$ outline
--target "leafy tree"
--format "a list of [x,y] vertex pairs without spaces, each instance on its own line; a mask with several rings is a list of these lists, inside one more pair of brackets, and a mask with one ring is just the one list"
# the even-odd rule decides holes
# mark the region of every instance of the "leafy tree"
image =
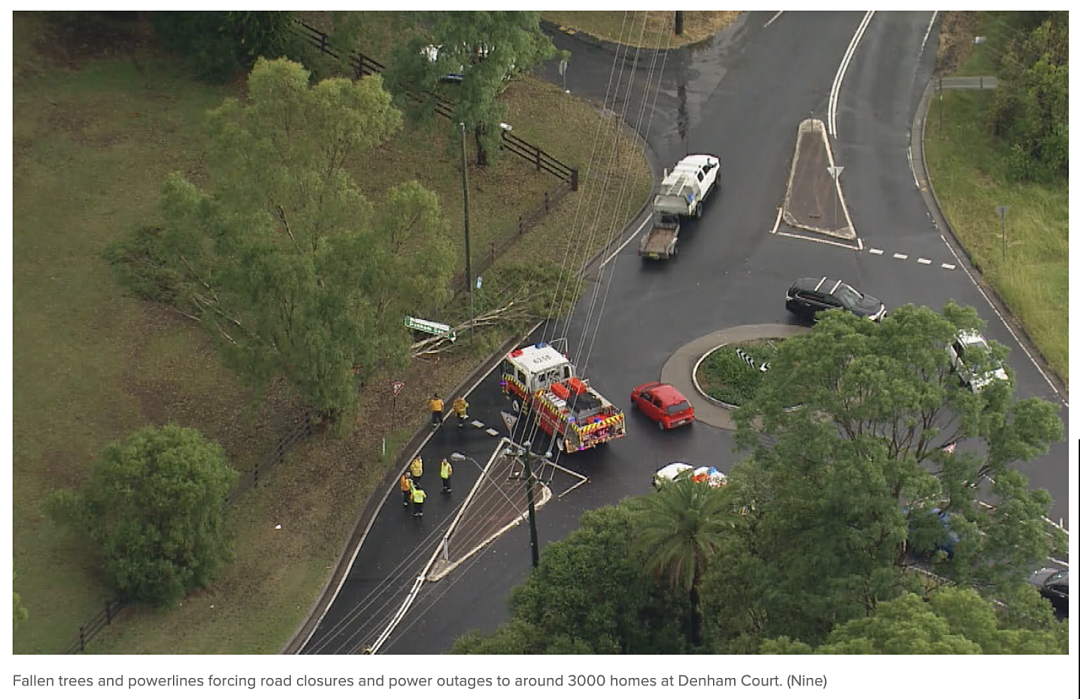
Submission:
[[688,595],[688,614],[691,644],[696,647],[702,645],[703,613],[700,592],[702,579],[721,540],[731,534],[736,516],[731,513],[731,503],[725,491],[684,477],[641,500],[635,527],[634,548],[645,556],[646,567],[658,576],[666,576],[671,587]]
[[[461,75],[460,85],[451,93],[456,105],[450,120],[451,142],[458,143],[461,123],[474,134],[478,154],[477,161],[480,166],[487,165],[489,153],[498,152],[501,135],[499,124],[505,117],[508,108],[496,99],[508,78],[518,72],[529,70],[555,55],[556,51],[549,38],[540,29],[539,12],[438,11],[411,13],[408,18],[414,22],[415,35],[397,45],[385,75],[391,91],[402,97],[407,91],[419,100],[410,113],[422,120],[432,117],[435,110],[435,95],[440,80],[453,73]],[[436,61],[427,47],[437,47]]]
[[[760,632],[767,636],[786,635],[816,643],[835,625],[873,612],[879,602],[896,596],[901,590],[909,543],[941,540],[943,523],[927,512],[935,507],[948,516],[948,528],[958,538],[951,557],[938,553],[930,563],[958,583],[974,585],[994,596],[1009,595],[1048,552],[1052,541],[1042,520],[1051,502],[1046,491],[1031,491],[1013,464],[1041,454],[1064,434],[1057,407],[1040,399],[1014,400],[1011,380],[997,382],[974,394],[952,373],[946,348],[960,330],[981,327],[973,310],[948,304],[943,314],[910,306],[898,308],[879,325],[840,311],[824,313],[811,333],[783,342],[753,403],[737,412],[739,445],[751,450],[752,458],[732,472],[733,492],[754,508],[746,518],[749,539],[743,547],[750,559],[742,580],[718,580],[721,586],[749,585],[757,594]],[[1005,348],[992,342],[989,354],[970,358],[975,371],[1005,357]],[[996,507],[983,507],[974,499],[975,487],[989,479],[993,482],[988,498]],[[942,450],[950,442],[958,446],[953,454]]]
[[[13,590],[13,630],[17,630],[19,624],[27,619],[29,615],[28,611],[24,605],[21,602],[19,594]],[[13,587],[18,575],[13,570]]]
[[222,447],[203,438],[197,430],[171,424],[160,428],[146,427],[122,442],[111,443],[95,462],[89,480],[79,492],[57,491],[45,503],[50,514],[84,532],[98,549],[109,583],[121,596],[163,607],[181,600],[186,593],[210,583],[231,556],[231,534],[225,522],[224,508],[227,494],[237,481],[237,473],[228,465]]
[[158,11],[153,13],[153,24],[159,38],[167,48],[187,56],[197,74],[204,78],[222,81],[234,79],[241,72],[249,70],[259,57],[276,58],[283,56],[293,41],[291,13],[276,11]]
[[453,256],[436,196],[413,181],[392,187],[374,208],[352,177],[366,152],[384,142],[400,128],[401,118],[377,76],[361,80],[329,79],[310,87],[307,72],[294,62],[258,60],[250,76],[248,103],[231,99],[208,116],[210,191],[205,194],[177,173],[164,184],[162,202],[165,224],[156,253],[183,282],[175,296],[190,304],[219,342],[225,363],[256,389],[278,376],[285,376],[318,411],[332,419],[355,409],[356,385],[383,367],[405,364],[411,339],[400,318],[447,299]]
[[880,603],[872,616],[849,621],[833,629],[824,643],[813,649],[808,644],[785,637],[765,641],[761,645],[762,654],[797,654],[814,652],[820,654],[910,654],[929,655],[952,654],[1062,654],[1068,652],[1067,625],[1052,622],[1040,629],[1009,628],[1005,625],[991,602],[982,598],[973,590],[945,586],[927,599],[908,592],[896,599]]
[[455,653],[596,654],[677,653],[686,649],[684,637],[674,620],[678,618],[678,598],[644,574],[645,560],[631,545],[632,530],[638,520],[626,504],[588,512],[582,518],[581,527],[562,540],[546,547],[539,568],[513,591],[511,598],[512,619],[487,638],[473,633],[459,639],[453,648]]

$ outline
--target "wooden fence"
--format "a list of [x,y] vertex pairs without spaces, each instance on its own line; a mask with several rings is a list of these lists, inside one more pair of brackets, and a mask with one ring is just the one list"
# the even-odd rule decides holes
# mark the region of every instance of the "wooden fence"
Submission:
[[[284,460],[285,456],[301,443],[312,436],[315,431],[315,424],[310,413],[306,413],[302,418],[288,428],[271,449],[266,452],[251,471],[243,475],[236,486],[226,497],[226,505],[232,504],[247,492],[258,485],[260,476]],[[105,601],[103,609],[90,620],[80,625],[77,637],[70,642],[61,653],[68,654],[83,652],[87,644],[109,625],[128,604],[127,600],[118,598]]]

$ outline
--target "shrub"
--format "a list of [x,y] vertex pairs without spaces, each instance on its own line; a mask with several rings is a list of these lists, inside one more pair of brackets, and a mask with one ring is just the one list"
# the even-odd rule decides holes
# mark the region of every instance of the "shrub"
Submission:
[[[744,405],[753,398],[764,375],[759,368],[776,354],[776,341],[765,340],[742,344],[724,346],[712,352],[701,364],[698,369],[698,380],[705,392],[714,399],[734,405]],[[755,360],[755,368],[751,368],[736,352],[737,348]]]

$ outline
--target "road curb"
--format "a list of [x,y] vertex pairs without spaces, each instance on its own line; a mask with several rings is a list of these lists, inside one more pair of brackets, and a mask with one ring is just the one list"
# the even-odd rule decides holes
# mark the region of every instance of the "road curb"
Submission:
[[911,162],[919,188],[931,217],[932,222],[947,245],[954,245],[962,254],[961,265],[998,314],[1005,325],[1023,344],[1022,350],[1028,354],[1063,403],[1068,407],[1068,384],[1050,368],[1046,359],[1011,312],[1009,307],[990,285],[983,280],[982,271],[972,258],[971,254],[955,234],[940,205],[925,159],[925,140],[926,120],[935,80],[932,76],[928,81],[916,110],[910,136]]
[[799,155],[803,134],[816,132],[821,134],[831,168],[836,165],[824,121],[818,119],[810,118],[801,121],[797,130],[795,151],[793,157],[783,204],[782,217],[785,223],[794,227],[850,242],[858,239],[856,231],[853,225],[838,177],[835,183],[839,200],[845,217],[846,225],[845,229],[833,230],[813,226],[797,221],[794,215],[790,213],[789,207],[795,175],[798,165]]

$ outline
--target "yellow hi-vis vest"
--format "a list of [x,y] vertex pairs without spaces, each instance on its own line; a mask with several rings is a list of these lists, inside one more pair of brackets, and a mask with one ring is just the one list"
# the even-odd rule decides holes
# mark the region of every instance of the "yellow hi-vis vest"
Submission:
[[443,459],[440,466],[440,476],[442,479],[446,479],[450,477],[452,473],[452,468],[450,463],[445,459]]
[[415,503],[422,504],[426,497],[425,491],[419,488],[414,488],[412,492],[412,501]]
[[468,403],[464,399],[460,397],[454,401],[453,407],[454,411],[461,417],[465,417],[468,407]]
[[418,455],[413,461],[410,466],[410,471],[415,478],[422,476],[423,472],[423,464],[422,459]]

